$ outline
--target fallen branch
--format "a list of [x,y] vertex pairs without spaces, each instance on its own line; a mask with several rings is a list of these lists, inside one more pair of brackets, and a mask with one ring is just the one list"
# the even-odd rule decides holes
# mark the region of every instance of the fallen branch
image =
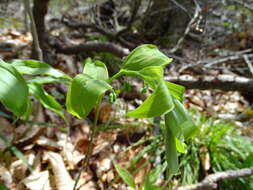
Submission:
[[166,77],[166,81],[167,80],[171,82],[185,86],[188,89],[198,89],[202,90],[213,89],[219,89],[225,91],[239,91],[245,93],[252,94],[253,92],[253,79],[251,78],[242,77],[229,75],[208,76],[198,77],[200,78],[193,77],[189,75],[181,75],[183,76],[175,77]]
[[214,65],[230,61],[234,61],[240,59],[241,59],[245,56],[249,57],[247,58],[252,58],[253,56],[253,54],[243,54],[239,55],[235,55],[221,58],[209,60],[200,61],[199,64],[205,64],[205,67],[210,67]]
[[109,52],[116,56],[121,57],[123,57],[129,54],[129,50],[120,46],[115,44],[115,43],[100,41],[93,41],[89,42],[81,43],[77,45],[64,45],[57,43],[54,44],[54,46],[56,50],[58,53],[69,54],[78,54],[82,53],[99,52]]
[[[121,44],[126,47],[131,49],[135,47],[135,45],[128,42],[123,39],[120,35],[127,31],[124,30],[117,32],[110,31],[95,24],[91,23],[84,23],[86,22],[79,23],[76,21],[75,21],[69,17],[66,17],[66,16],[62,18],[61,22],[67,26],[74,29],[92,29],[95,31],[108,37],[110,40],[119,42]],[[129,26],[129,30],[131,27],[132,26]]]
[[217,183],[222,180],[228,180],[235,179],[241,177],[245,177],[249,176],[253,174],[253,168],[243,168],[245,169],[234,170],[230,170],[222,172],[218,172],[207,176],[199,183],[191,185],[184,186],[174,189],[175,190],[209,190],[216,189],[217,187]]
[[248,49],[241,52],[237,53],[237,55],[235,55],[223,57],[209,59],[199,60],[198,62],[190,64],[185,65],[180,68],[179,72],[181,72],[189,68],[196,67],[194,66],[202,65],[207,68],[210,68],[216,65],[232,61],[236,61],[242,59],[246,56],[248,57],[246,58],[252,58],[253,56],[253,54],[251,53],[247,53],[252,51],[252,49]]

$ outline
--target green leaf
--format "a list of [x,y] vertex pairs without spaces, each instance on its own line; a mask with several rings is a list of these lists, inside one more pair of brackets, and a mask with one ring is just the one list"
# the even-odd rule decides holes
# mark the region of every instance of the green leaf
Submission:
[[102,95],[108,90],[112,89],[112,87],[106,82],[102,80],[98,80],[92,79],[89,75],[83,74],[78,74],[72,81],[67,93],[67,99],[66,104],[68,112],[75,116],[79,118],[85,118],[89,113]]
[[171,126],[171,129],[174,135],[175,136],[180,139],[182,137],[186,139],[189,138],[194,135],[197,129],[189,115],[187,110],[184,107],[182,103],[178,100],[174,98],[174,102],[175,108],[170,112],[169,112],[165,118],[166,122]]
[[4,184],[0,184],[0,190],[9,190]]
[[133,178],[129,172],[125,169],[119,165],[115,163],[114,164],[115,168],[117,172],[126,184],[134,189],[136,188],[136,186]]
[[161,52],[159,50],[155,45],[147,44],[139,46],[132,51],[126,58],[123,63],[123,65],[122,69],[136,71],[138,71],[146,67],[153,66],[165,66],[171,62],[172,60],[173,59],[169,58]]
[[42,105],[46,108],[51,110],[63,118],[64,118],[64,115],[62,110],[62,106],[56,101],[54,97],[50,95],[46,92],[41,84],[33,83],[28,83],[29,91],[35,98],[39,100]]
[[69,84],[70,80],[68,80],[61,78],[57,78],[49,76],[43,77],[35,76],[37,77],[27,80],[25,80],[29,83],[36,83],[41,84],[56,83],[62,83]]
[[100,61],[97,61],[93,62],[90,60],[91,61],[86,61],[84,68],[83,73],[88,75],[95,79],[102,80],[106,80],[110,77],[108,77],[108,72],[106,67],[104,63]]
[[136,109],[128,113],[127,115],[132,117],[143,118],[147,118],[152,117],[159,116],[166,113],[170,112],[174,107],[173,101],[169,91],[164,81],[161,81],[158,86],[150,96],[146,99],[142,105],[141,105]]
[[28,99],[27,109],[23,116],[23,117],[26,122],[29,118],[32,112],[32,104],[29,98]]
[[[166,159],[167,163],[168,170],[170,177],[175,174],[177,173],[179,166],[178,161],[178,157],[176,145],[176,139],[171,129],[172,128],[170,124],[170,122],[169,124],[165,118],[165,126],[162,131],[164,136],[165,146]],[[168,114],[165,114],[165,117],[168,117]]]
[[55,69],[49,65],[43,62],[38,61],[34,60],[15,60],[10,64],[14,67],[21,73],[23,74],[36,75],[47,75],[52,76],[58,78],[65,78],[70,80],[71,78],[60,70]]
[[128,75],[133,76],[140,77],[154,89],[156,88],[156,87],[163,78],[163,67],[159,66],[148,66],[150,67],[146,67],[138,71],[133,71],[122,69],[120,72],[120,74]]
[[150,170],[152,171],[149,171],[144,180],[144,188],[142,189],[147,190],[159,190],[163,188],[161,187],[159,187],[154,185],[160,176],[162,172],[162,167],[155,167],[157,168]]
[[2,139],[2,140],[11,152],[25,164],[27,165],[30,170],[32,170],[32,166],[28,163],[28,161],[23,153],[18,149],[10,142],[6,139],[6,137],[0,134],[0,139]]
[[181,141],[177,138],[176,139],[176,145],[177,151],[181,153],[185,153],[186,151],[185,152],[186,144],[185,143]]
[[13,112],[18,117],[23,115],[26,111],[28,103],[28,88],[24,79],[18,71],[13,67],[9,64],[6,63],[1,60],[0,61],[0,100],[3,104],[5,106]]
[[184,98],[183,96],[185,91],[185,88],[183,86],[176,84],[166,81],[166,84],[172,96],[173,96],[180,101],[183,102]]

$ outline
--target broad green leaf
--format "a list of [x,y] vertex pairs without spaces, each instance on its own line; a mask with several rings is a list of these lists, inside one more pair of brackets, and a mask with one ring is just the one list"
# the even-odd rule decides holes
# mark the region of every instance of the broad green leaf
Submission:
[[189,115],[187,110],[184,107],[182,103],[178,100],[174,98],[173,100],[175,107],[171,112],[169,112],[165,118],[167,123],[171,126],[171,129],[174,135],[175,136],[180,139],[182,137],[186,139],[192,136],[193,136],[197,129]]
[[36,77],[31,79],[25,80],[29,83],[36,83],[41,84],[56,83],[62,83],[69,84],[70,80],[68,80],[61,78],[56,78],[51,76],[47,76],[43,77],[36,76]]
[[22,116],[26,111],[26,110],[28,103],[28,88],[24,79],[18,71],[13,67],[9,64],[6,63],[1,60],[0,61],[0,100],[3,104],[5,106],[9,109],[17,116]]
[[136,109],[128,113],[127,115],[132,117],[141,118],[147,118],[152,117],[159,116],[166,113],[170,112],[174,107],[173,101],[169,91],[164,81],[161,81],[158,86],[151,95],[146,99],[142,105],[141,105]]
[[66,104],[68,112],[75,116],[79,118],[85,118],[89,113],[97,102],[100,97],[108,90],[112,89],[112,87],[106,82],[102,80],[98,80],[92,79],[89,75],[83,74],[78,74],[72,81],[67,93],[67,99]]
[[23,116],[23,117],[26,122],[29,118],[32,112],[32,104],[29,98],[28,99],[27,109]]
[[[173,133],[171,129],[173,127],[167,121],[165,118],[165,126],[162,131],[164,136],[165,146],[166,158],[169,175],[171,176],[177,173],[179,166],[178,161],[178,157],[176,145],[176,138]],[[168,114],[165,114],[165,117],[168,117]]]
[[95,79],[102,80],[106,80],[110,77],[108,77],[108,72],[106,67],[104,63],[100,61],[96,61],[94,62],[90,61],[86,61],[84,68],[83,73],[88,75]]
[[177,151],[181,153],[185,153],[186,151],[185,152],[186,144],[185,143],[181,141],[177,138],[176,139],[176,145]]
[[4,184],[0,184],[0,190],[9,190]]
[[119,165],[115,163],[114,164],[115,168],[117,172],[126,184],[134,189],[136,188],[136,186],[133,178],[129,172],[125,169]]
[[183,95],[184,95],[185,88],[183,86],[176,84],[166,81],[166,84],[172,96],[173,96],[177,99],[182,102],[184,99]]
[[46,92],[41,84],[35,83],[30,83],[29,85],[28,83],[29,91],[35,98],[39,100],[42,105],[46,108],[51,110],[59,115],[64,118],[64,115],[62,110],[62,106],[56,101],[54,97],[50,95]]
[[70,77],[61,71],[56,69],[55,69],[49,65],[43,62],[38,61],[34,60],[15,60],[10,64],[14,67],[21,73],[23,74],[36,75],[47,75],[52,76],[58,78],[62,78],[71,79]]
[[173,59],[169,58],[161,52],[159,50],[155,45],[147,44],[139,46],[132,51],[126,58],[123,63],[123,65],[122,69],[136,71],[138,71],[146,67],[153,66],[165,66],[171,62],[172,60]]
[[133,71],[122,69],[120,72],[121,74],[133,76],[140,77],[154,89],[156,88],[156,87],[163,78],[163,68],[160,66],[148,66],[150,67],[146,67],[138,71]]

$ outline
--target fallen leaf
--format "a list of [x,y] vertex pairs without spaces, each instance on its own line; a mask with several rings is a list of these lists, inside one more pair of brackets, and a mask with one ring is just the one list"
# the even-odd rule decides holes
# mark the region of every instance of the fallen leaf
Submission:
[[32,190],[50,190],[52,189],[49,182],[49,173],[48,171],[45,171],[41,172],[34,172],[29,176],[22,181],[25,185],[27,187]]

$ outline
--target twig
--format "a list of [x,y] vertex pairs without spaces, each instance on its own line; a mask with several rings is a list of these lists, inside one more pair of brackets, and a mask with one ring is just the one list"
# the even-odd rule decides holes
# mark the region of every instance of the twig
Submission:
[[249,58],[252,58],[253,56],[253,54],[245,54],[243,55],[238,55],[230,56],[222,58],[212,60],[200,61],[200,64],[206,63],[205,66],[206,67],[210,67],[214,65],[230,61],[239,60],[237,59],[242,59],[245,55]]
[[183,35],[178,41],[174,48],[169,52],[174,53],[181,47],[181,46],[186,36],[189,34],[191,27],[197,19],[200,14],[201,10],[201,9],[196,0],[194,0],[195,6],[196,4],[195,12],[193,17],[188,24]]
[[136,18],[136,16],[140,7],[142,1],[140,0],[136,0],[134,3],[134,7],[129,21],[126,28],[123,29],[118,32],[117,31],[116,37],[119,37],[123,34],[130,30]]
[[186,65],[180,68],[180,72],[181,72],[189,68],[194,67],[200,65],[205,65],[203,66],[209,68],[212,67],[214,65],[221,64],[226,62],[233,61],[241,59],[245,56],[249,57],[247,58],[252,58],[253,56],[252,52],[251,54],[241,54],[237,53],[239,54],[235,55],[219,58],[210,59],[200,60],[198,62]]
[[253,9],[252,5],[250,5],[246,3],[239,0],[232,0],[232,2],[236,3],[250,10],[251,11],[253,11]]
[[189,17],[191,17],[187,9],[181,4],[175,0],[169,0],[172,2],[178,7],[184,11]]
[[30,18],[31,22],[31,30],[33,38],[35,50],[38,56],[38,59],[41,61],[43,61],[43,57],[42,50],[41,50],[39,42],[38,37],[37,31],[34,19],[32,11],[30,7],[30,1],[28,0],[23,0],[25,8],[25,10],[28,14]]
[[230,170],[222,172],[218,172],[213,174],[211,174],[204,178],[204,180],[199,183],[191,185],[185,186],[180,187],[173,190],[209,190],[216,189],[217,187],[217,183],[220,181],[224,180],[228,180],[235,179],[241,177],[245,177],[249,176],[253,174],[253,168],[243,168],[245,169],[234,170]]
[[135,47],[133,43],[132,45],[131,43],[124,40],[117,32],[113,32],[100,27],[100,26],[97,25],[92,23],[84,23],[86,22],[79,23],[75,21],[70,18],[65,16],[64,18],[63,16],[62,23],[64,23],[66,26],[77,29],[81,28],[85,29],[89,28],[94,30],[106,36],[111,40],[119,42],[119,43],[128,48],[132,48],[131,49]]
[[245,61],[248,66],[249,70],[253,76],[253,67],[251,61],[250,61],[248,56],[247,55],[243,55],[243,57]]

